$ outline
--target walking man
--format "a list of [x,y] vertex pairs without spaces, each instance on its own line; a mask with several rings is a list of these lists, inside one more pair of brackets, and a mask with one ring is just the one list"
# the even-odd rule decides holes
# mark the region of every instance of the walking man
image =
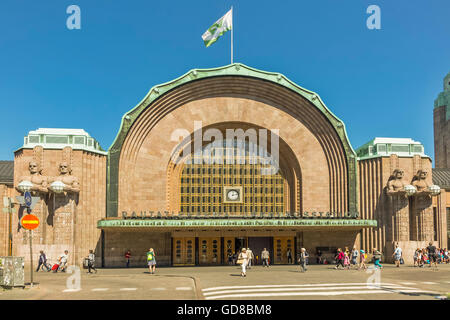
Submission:
[[292,264],[292,255],[291,250],[289,247],[287,251],[287,256],[288,264]]
[[44,254],[43,250],[40,250],[40,254],[38,264],[38,268],[37,266],[36,272],[38,272],[40,270],[41,266],[46,266],[46,261],[47,261],[45,253]]
[[402,250],[399,246],[398,244],[397,244],[394,251],[393,256],[396,267],[400,267],[400,261],[402,257]]
[[248,262],[248,269],[250,269],[253,263],[253,258],[254,258],[252,250],[249,248],[247,248]]
[[88,258],[88,272],[89,274],[93,273],[91,271],[92,268],[97,274],[97,269],[95,267],[95,255],[93,251],[94,250],[89,250],[89,254],[87,258]]
[[433,262],[437,270],[437,262],[436,251],[436,247],[431,243],[433,242],[429,242],[429,246],[427,248],[428,254],[428,258],[430,263],[430,267],[431,269]]
[[263,268],[264,266],[269,267],[269,250],[268,252],[266,248],[264,248],[264,249],[261,253],[261,257],[263,264]]
[[126,267],[129,268],[130,261],[131,255],[131,254],[130,250],[126,250],[128,251],[125,253],[126,265]]
[[62,271],[60,272],[66,272],[67,265],[68,259],[68,250],[66,250],[65,249],[64,254],[61,255],[59,259],[59,268],[54,271],[55,272],[57,272],[58,269]]
[[351,265],[356,267],[357,268],[358,268],[357,261],[358,253],[358,249],[357,251],[356,247],[353,247],[351,254]]
[[382,256],[381,252],[374,248],[373,251],[374,268],[378,268],[382,269],[383,268],[381,264],[380,263]]
[[301,272],[306,272],[307,268],[306,267],[308,255],[305,248],[301,248],[301,250],[299,260],[300,265],[301,269]]

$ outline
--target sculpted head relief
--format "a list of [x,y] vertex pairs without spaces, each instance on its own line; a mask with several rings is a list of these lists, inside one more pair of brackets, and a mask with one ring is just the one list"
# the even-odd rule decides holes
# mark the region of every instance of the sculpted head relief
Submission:
[[20,177],[18,186],[16,188],[19,192],[23,193],[25,191],[23,186],[26,186],[26,190],[27,189],[33,193],[48,193],[48,186],[47,177],[41,175],[41,171],[42,171],[39,167],[38,163],[34,161],[30,161],[28,165],[29,175]]
[[67,162],[64,161],[59,164],[58,170],[59,168],[59,176],[53,178],[50,187],[53,192],[58,193],[62,192],[75,193],[79,193],[80,189],[79,183],[77,177],[71,175],[72,171]]

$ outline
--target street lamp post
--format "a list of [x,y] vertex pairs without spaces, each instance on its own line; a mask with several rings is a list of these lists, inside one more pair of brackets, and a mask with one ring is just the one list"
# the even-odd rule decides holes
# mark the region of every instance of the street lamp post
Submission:
[[[31,195],[30,192],[33,185],[30,181],[24,180],[19,183],[18,188],[18,189],[24,193],[24,197],[25,199],[28,195],[31,199]],[[33,287],[33,263],[32,242],[32,230],[29,230],[29,234],[30,254],[30,286]],[[29,205],[30,204],[26,204],[28,214],[31,213],[31,209]]]

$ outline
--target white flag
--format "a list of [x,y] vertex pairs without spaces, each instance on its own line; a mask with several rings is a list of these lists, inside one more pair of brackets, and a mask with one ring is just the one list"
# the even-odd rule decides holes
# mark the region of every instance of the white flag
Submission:
[[217,41],[217,39],[221,36],[226,32],[232,29],[232,8],[231,10],[227,12],[224,16],[214,23],[202,36],[202,38],[206,47],[208,47],[212,44]]

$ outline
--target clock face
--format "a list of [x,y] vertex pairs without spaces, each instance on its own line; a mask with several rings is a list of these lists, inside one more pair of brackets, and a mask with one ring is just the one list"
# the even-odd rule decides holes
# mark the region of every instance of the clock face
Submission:
[[227,198],[232,201],[235,201],[239,199],[239,194],[238,190],[229,190],[227,193]]

